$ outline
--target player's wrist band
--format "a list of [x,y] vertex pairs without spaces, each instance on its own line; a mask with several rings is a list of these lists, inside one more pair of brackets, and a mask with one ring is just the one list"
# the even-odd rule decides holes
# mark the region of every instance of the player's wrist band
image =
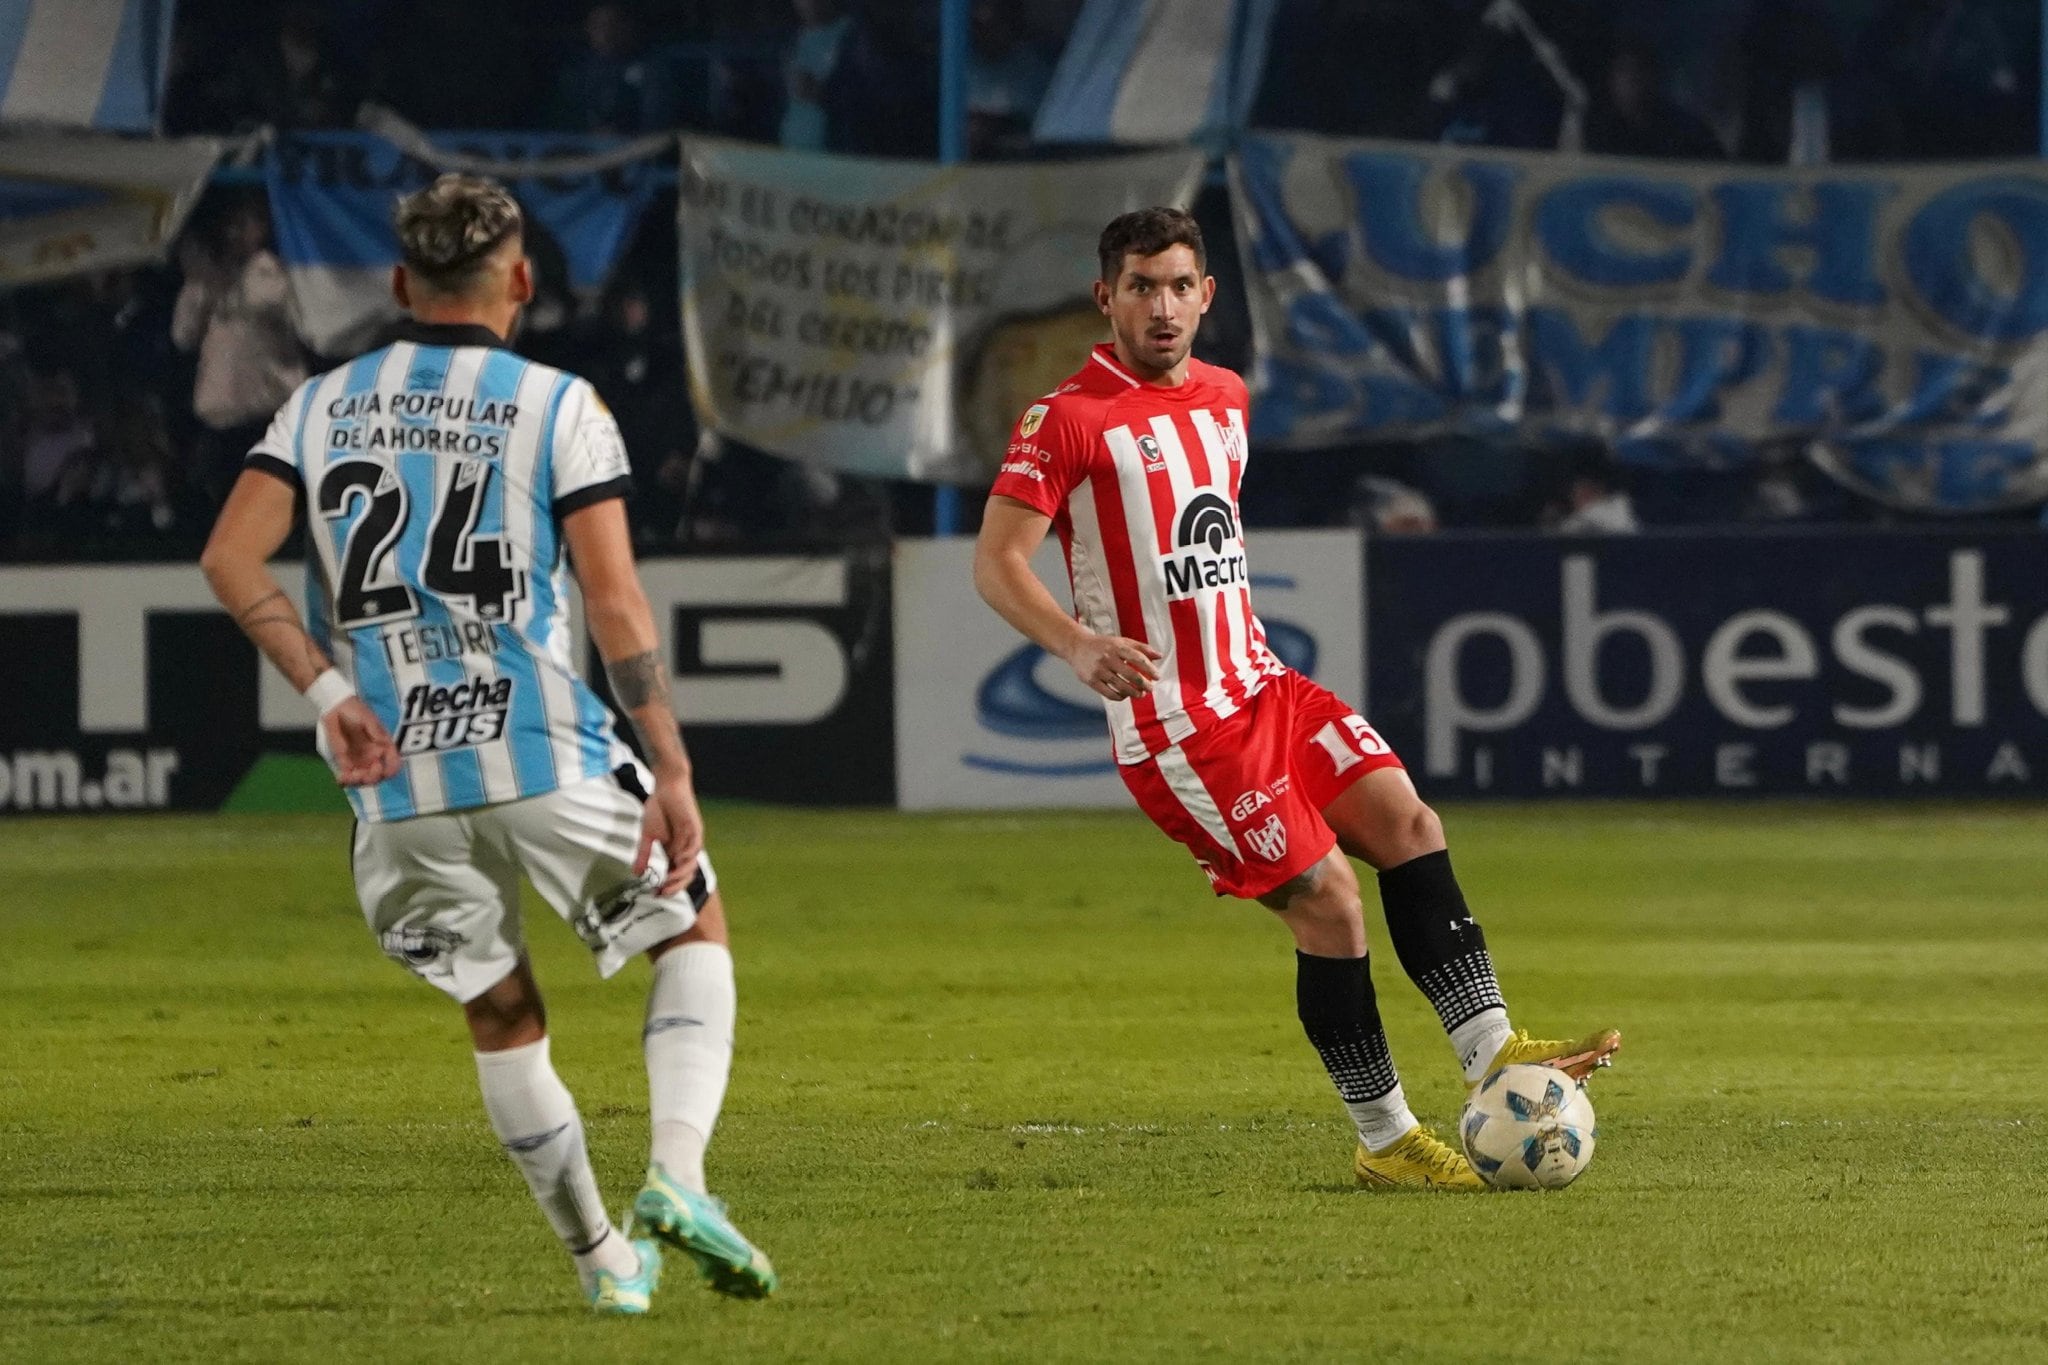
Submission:
[[331,667],[316,677],[303,693],[304,697],[314,705],[321,719],[345,701],[357,694],[354,687],[339,670]]

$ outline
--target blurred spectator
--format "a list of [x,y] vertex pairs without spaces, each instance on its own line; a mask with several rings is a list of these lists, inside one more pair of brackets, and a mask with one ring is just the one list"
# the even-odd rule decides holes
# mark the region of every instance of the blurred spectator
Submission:
[[1382,534],[1429,534],[1439,529],[1436,511],[1427,498],[1417,490],[1396,480],[1375,475],[1358,478],[1353,487],[1355,520],[1367,531]]
[[508,22],[503,10],[472,0],[400,0],[391,7],[399,12],[384,25],[385,38],[368,53],[373,97],[422,128],[435,130],[530,129],[540,124],[546,86],[536,80],[534,45],[546,34],[526,24]]
[[360,101],[360,83],[349,73],[345,73],[333,52],[331,37],[321,10],[301,4],[288,9],[281,18],[274,45],[254,67],[262,83],[261,112],[265,121],[283,129],[343,128],[353,126]]
[[936,155],[938,83],[936,0],[901,0],[893,4],[874,4],[863,9],[846,38],[825,89],[827,144],[829,150],[871,155],[929,158]]
[[1545,3],[1494,0],[1464,20],[1466,41],[1456,58],[1431,79],[1429,97],[1441,110],[1440,137],[1446,141],[1504,147],[1577,149],[1588,92],[1578,72],[1584,68],[1587,16],[1568,0]]
[[1439,6],[1417,6],[1410,0],[1282,0],[1269,40],[1269,55],[1250,126],[1353,135],[1430,138],[1438,132],[1429,97],[1430,77],[1451,65],[1459,54],[1462,35]]
[[192,23],[182,14],[172,33],[165,71],[163,130],[173,136],[242,131],[255,127],[262,119],[260,103],[253,89],[253,77],[263,64],[242,59],[238,53],[223,50],[222,40],[208,28]]
[[634,14],[622,3],[599,3],[588,9],[583,26],[585,48],[565,64],[557,79],[550,120],[554,127],[581,133],[632,134],[676,127],[684,121],[676,69],[662,54],[647,47]]
[[1859,76],[1852,118],[1843,119],[1838,155],[1946,159],[2033,154],[2038,149],[2030,86],[2023,90],[2018,56],[1993,7],[1967,0],[1894,0],[1865,26],[1851,67]]
[[55,501],[64,510],[68,533],[88,549],[106,553],[126,553],[144,549],[172,531],[176,523],[170,441],[152,395],[123,401],[108,421],[104,439],[89,457],[72,461],[60,482]]
[[1634,534],[1640,529],[1630,495],[1621,485],[1618,472],[1611,458],[1602,450],[1587,448],[1575,457],[1561,504],[1552,506],[1545,519],[1559,535]]
[[1604,79],[1594,93],[1586,124],[1584,150],[1619,156],[1718,159],[1727,154],[1706,123],[1671,100],[1661,89],[1661,72],[1656,54],[1645,45],[1632,42],[1617,45],[1608,63]]
[[1029,151],[1032,122],[1052,77],[1052,62],[1024,33],[1016,9],[1000,0],[974,0],[967,72],[968,143],[970,159],[985,159]]
[[1742,160],[1765,163],[1814,165],[1830,159],[1830,86],[1839,74],[1842,56],[1832,16],[1818,0],[1768,0],[1755,6],[1737,42],[1741,58],[1740,135],[1736,153]]
[[21,437],[20,497],[22,513],[21,544],[31,554],[62,554],[69,529],[64,513],[66,495],[78,484],[94,461],[98,434],[82,411],[77,377],[68,369],[53,368],[31,373],[25,397]]
[[785,66],[787,97],[779,134],[783,147],[820,152],[827,147],[828,119],[824,92],[838,67],[846,42],[854,27],[853,16],[843,13],[837,0],[793,0],[800,27],[791,42]]
[[194,472],[217,500],[232,482],[245,455],[277,408],[307,376],[293,322],[291,293],[282,263],[268,248],[270,223],[261,196],[234,201],[209,240],[190,232],[179,242],[179,263],[186,277],[172,317],[172,339],[181,351],[198,351],[192,407],[207,433]]
[[658,319],[651,290],[643,280],[627,275],[610,289],[580,355],[578,369],[591,381],[618,421],[632,467],[634,493],[629,510],[639,542],[659,544],[673,540],[680,520],[698,431],[689,402],[679,333],[673,319]]

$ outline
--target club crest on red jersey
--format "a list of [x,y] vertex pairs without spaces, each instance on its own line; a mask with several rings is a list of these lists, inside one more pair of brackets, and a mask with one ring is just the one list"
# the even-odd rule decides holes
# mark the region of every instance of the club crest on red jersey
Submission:
[[1241,463],[1245,458],[1245,437],[1243,427],[1231,421],[1218,422],[1218,429],[1224,453],[1228,460],[1235,463]]
[[1149,471],[1165,469],[1166,457],[1157,439],[1148,433],[1137,437],[1136,442],[1145,467]]
[[1262,825],[1246,831],[1245,837],[1253,852],[1264,861],[1277,862],[1284,857],[1287,849],[1287,831],[1280,815],[1276,812],[1268,817]]

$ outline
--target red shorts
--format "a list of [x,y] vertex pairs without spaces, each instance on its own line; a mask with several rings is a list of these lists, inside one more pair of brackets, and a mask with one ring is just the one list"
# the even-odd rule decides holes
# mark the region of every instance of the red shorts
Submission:
[[1290,670],[1270,680],[1242,711],[1143,762],[1118,769],[1142,810],[1162,831],[1191,850],[1218,895],[1255,898],[1274,890],[1323,858],[1335,845],[1335,837],[1321,810],[1365,773],[1402,765],[1389,746],[1349,705],[1300,673]]

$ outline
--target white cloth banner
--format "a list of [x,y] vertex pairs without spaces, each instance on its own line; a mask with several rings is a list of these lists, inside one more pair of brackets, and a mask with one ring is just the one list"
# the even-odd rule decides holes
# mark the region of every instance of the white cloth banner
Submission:
[[0,136],[0,286],[21,284],[137,263],[159,257],[200,195],[224,145],[212,138],[143,141],[92,133],[30,132]]
[[684,138],[679,206],[684,325],[693,400],[706,427],[769,452],[866,474],[936,481],[983,482],[993,476],[1014,421],[1028,404],[1075,370],[1107,330],[1090,294],[1098,235],[1107,221],[1130,208],[1190,202],[1202,169],[1201,153],[1186,150],[1073,162],[962,166],[799,153],[728,142]]

